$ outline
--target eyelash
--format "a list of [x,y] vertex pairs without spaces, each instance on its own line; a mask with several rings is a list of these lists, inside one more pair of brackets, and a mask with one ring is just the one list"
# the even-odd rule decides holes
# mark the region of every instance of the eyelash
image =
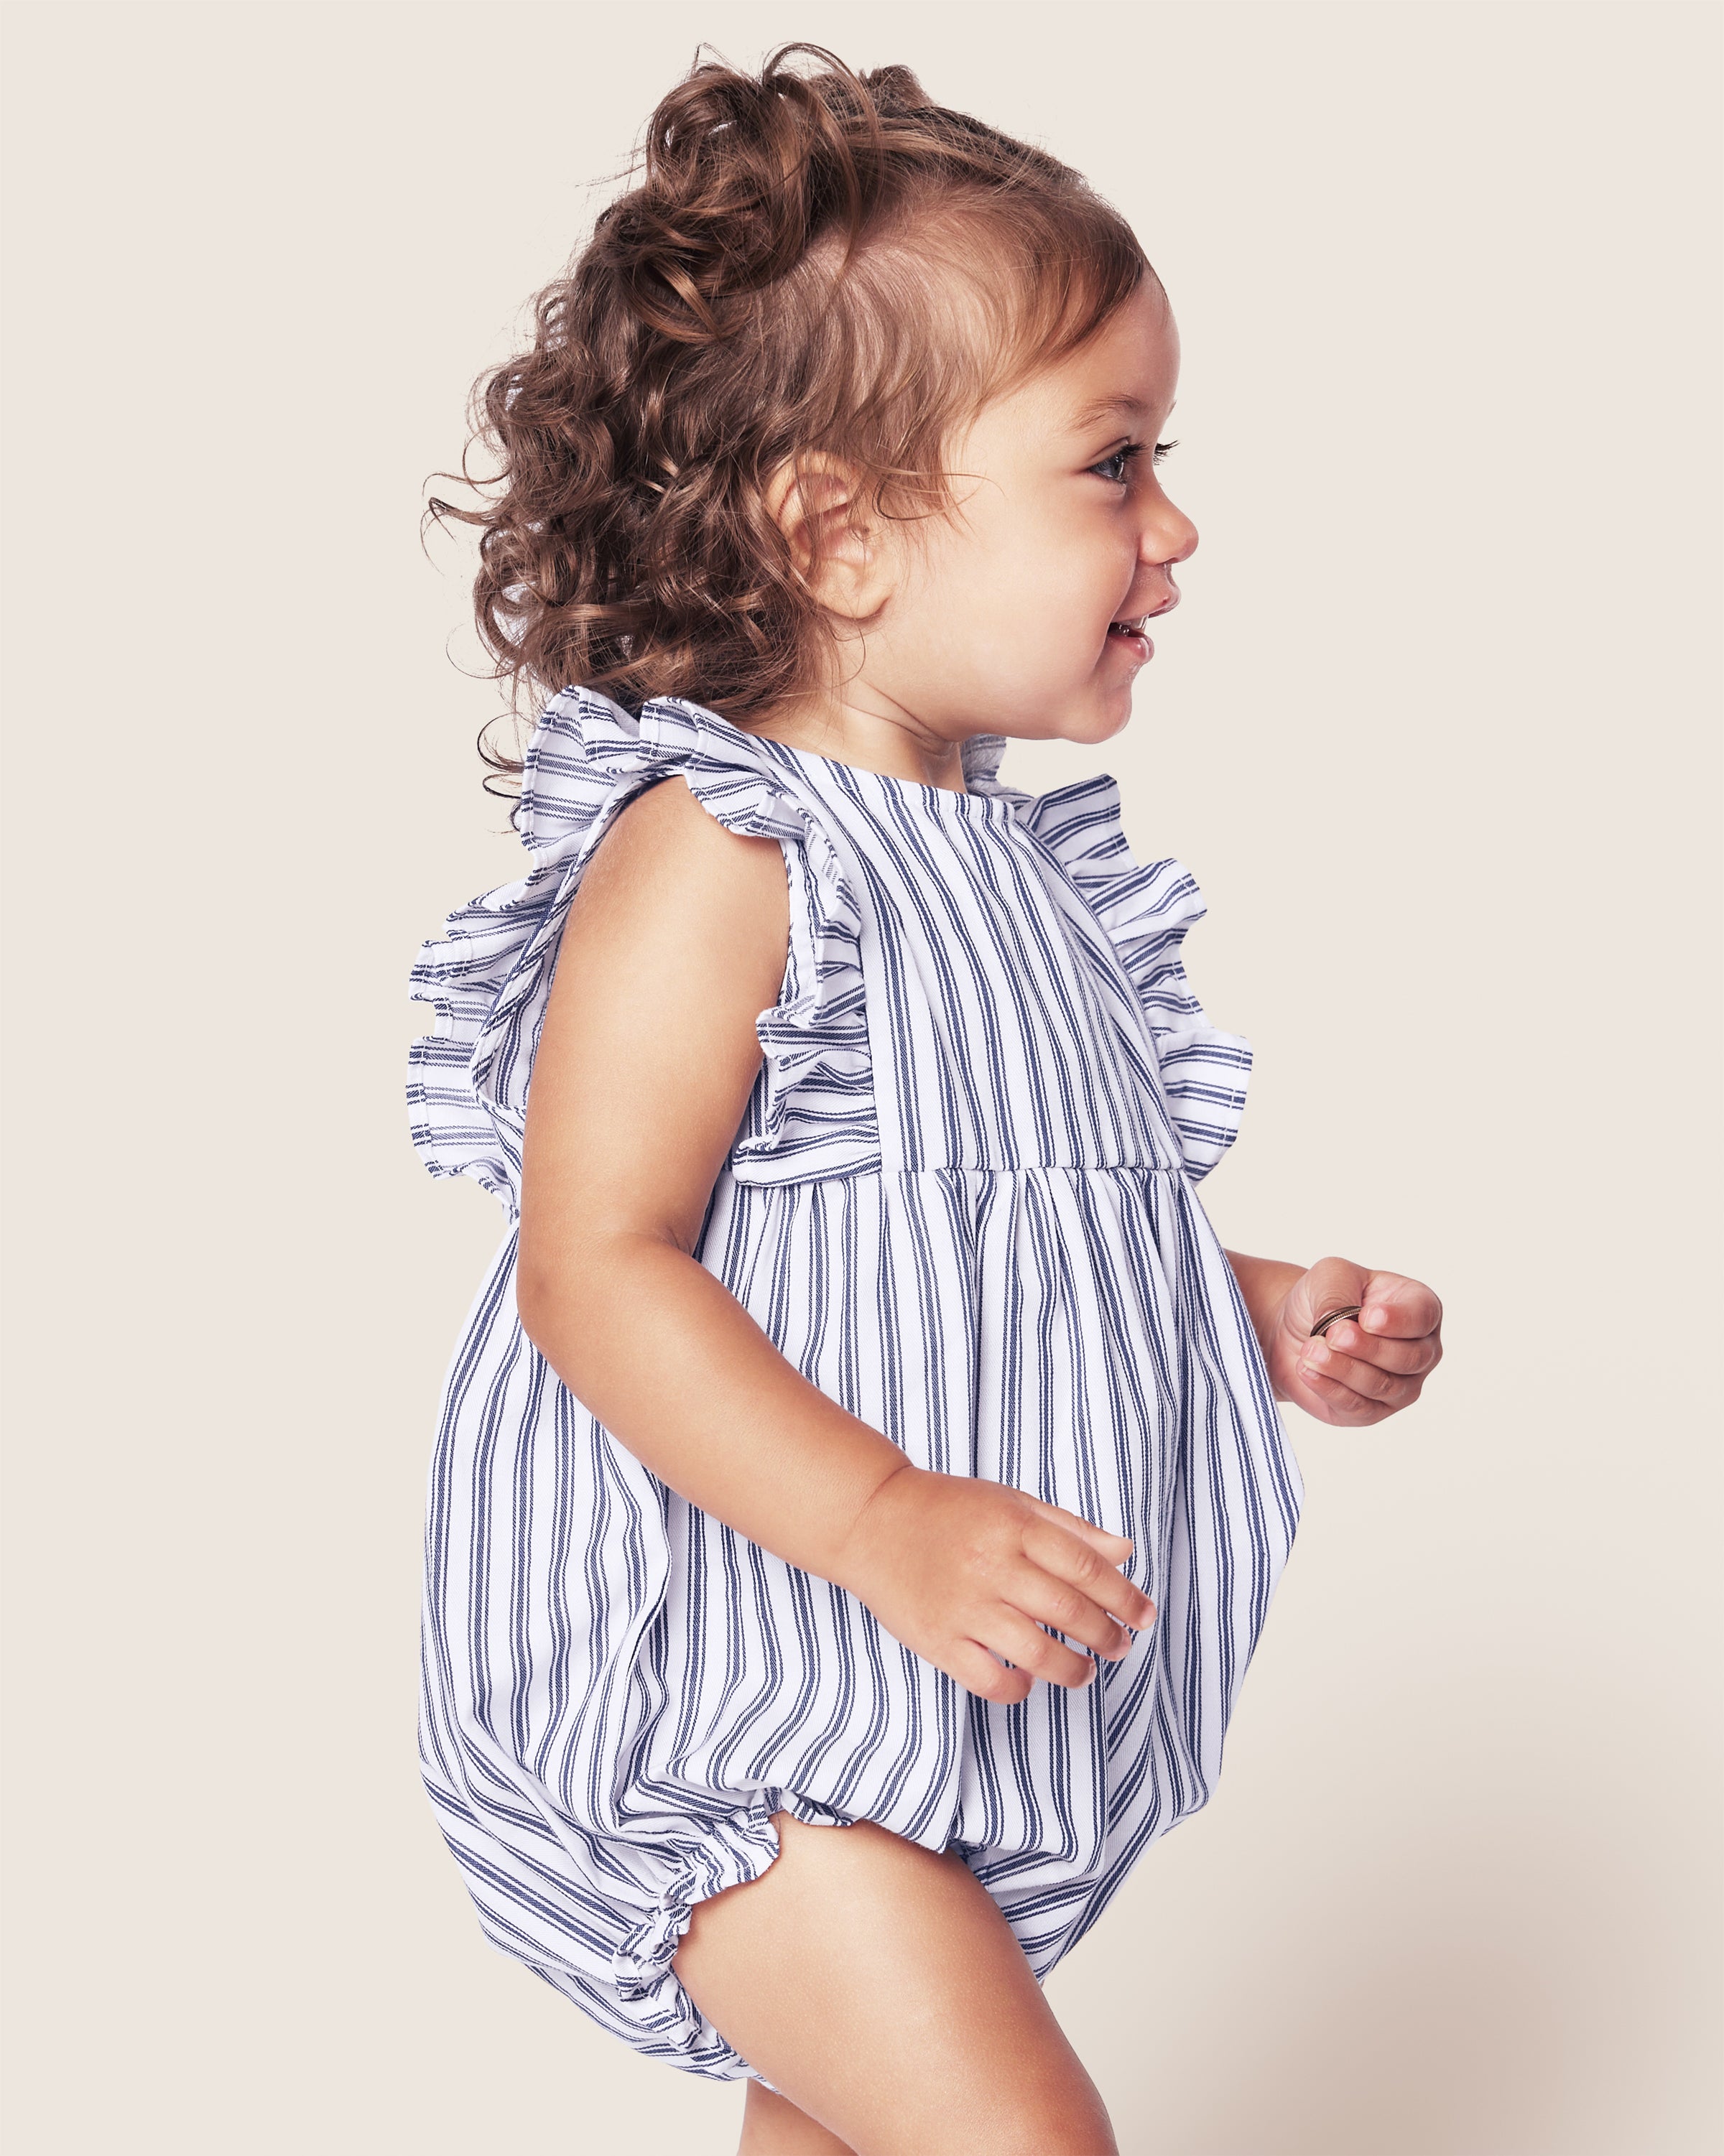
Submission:
[[[1090,470],[1105,476],[1102,468],[1123,458],[1127,464],[1141,454],[1148,445],[1141,442],[1132,442],[1113,452]],[[1176,440],[1155,444],[1151,461],[1158,466],[1167,454],[1180,445]],[[1109,483],[1122,485],[1128,483],[1127,475],[1123,474]]]

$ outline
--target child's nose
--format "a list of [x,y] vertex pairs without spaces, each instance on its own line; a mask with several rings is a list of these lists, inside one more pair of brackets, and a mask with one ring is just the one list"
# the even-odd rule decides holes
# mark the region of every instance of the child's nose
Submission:
[[1142,558],[1150,566],[1168,567],[1185,562],[1196,552],[1199,533],[1191,521],[1170,502],[1163,501],[1149,521],[1145,532]]

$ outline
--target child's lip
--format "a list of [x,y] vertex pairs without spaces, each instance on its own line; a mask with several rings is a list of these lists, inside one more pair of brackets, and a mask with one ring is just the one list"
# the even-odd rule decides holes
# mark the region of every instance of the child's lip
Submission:
[[1180,603],[1182,595],[1178,588],[1168,578],[1166,595],[1160,602],[1114,618],[1117,621],[1141,624],[1170,612]]
[[1169,578],[1167,595],[1160,604],[1114,619],[1121,624],[1131,623],[1137,625],[1130,635],[1115,637],[1112,623],[1104,642],[1119,644],[1139,644],[1142,647],[1138,663],[1143,665],[1154,656],[1155,647],[1144,626],[1148,622],[1170,611],[1179,603],[1181,594]]

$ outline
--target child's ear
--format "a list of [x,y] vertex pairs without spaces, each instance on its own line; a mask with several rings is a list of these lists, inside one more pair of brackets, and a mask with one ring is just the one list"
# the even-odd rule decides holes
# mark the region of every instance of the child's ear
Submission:
[[816,450],[788,460],[775,471],[764,492],[764,506],[785,534],[794,565],[818,603],[834,614],[860,622],[877,613],[892,591],[893,568],[880,521],[867,511],[854,471],[839,458]]

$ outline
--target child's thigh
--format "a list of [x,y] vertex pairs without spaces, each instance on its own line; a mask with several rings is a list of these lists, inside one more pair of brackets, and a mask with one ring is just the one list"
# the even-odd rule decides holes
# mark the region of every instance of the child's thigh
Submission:
[[998,1907],[955,1854],[935,1855],[872,1825],[819,1828],[779,1814],[781,1856],[759,1879],[698,1903],[674,1964],[688,1992],[724,2038],[802,2111],[862,2156],[1114,2156],[1115,2146],[1099,2097],[1058,2026]]

